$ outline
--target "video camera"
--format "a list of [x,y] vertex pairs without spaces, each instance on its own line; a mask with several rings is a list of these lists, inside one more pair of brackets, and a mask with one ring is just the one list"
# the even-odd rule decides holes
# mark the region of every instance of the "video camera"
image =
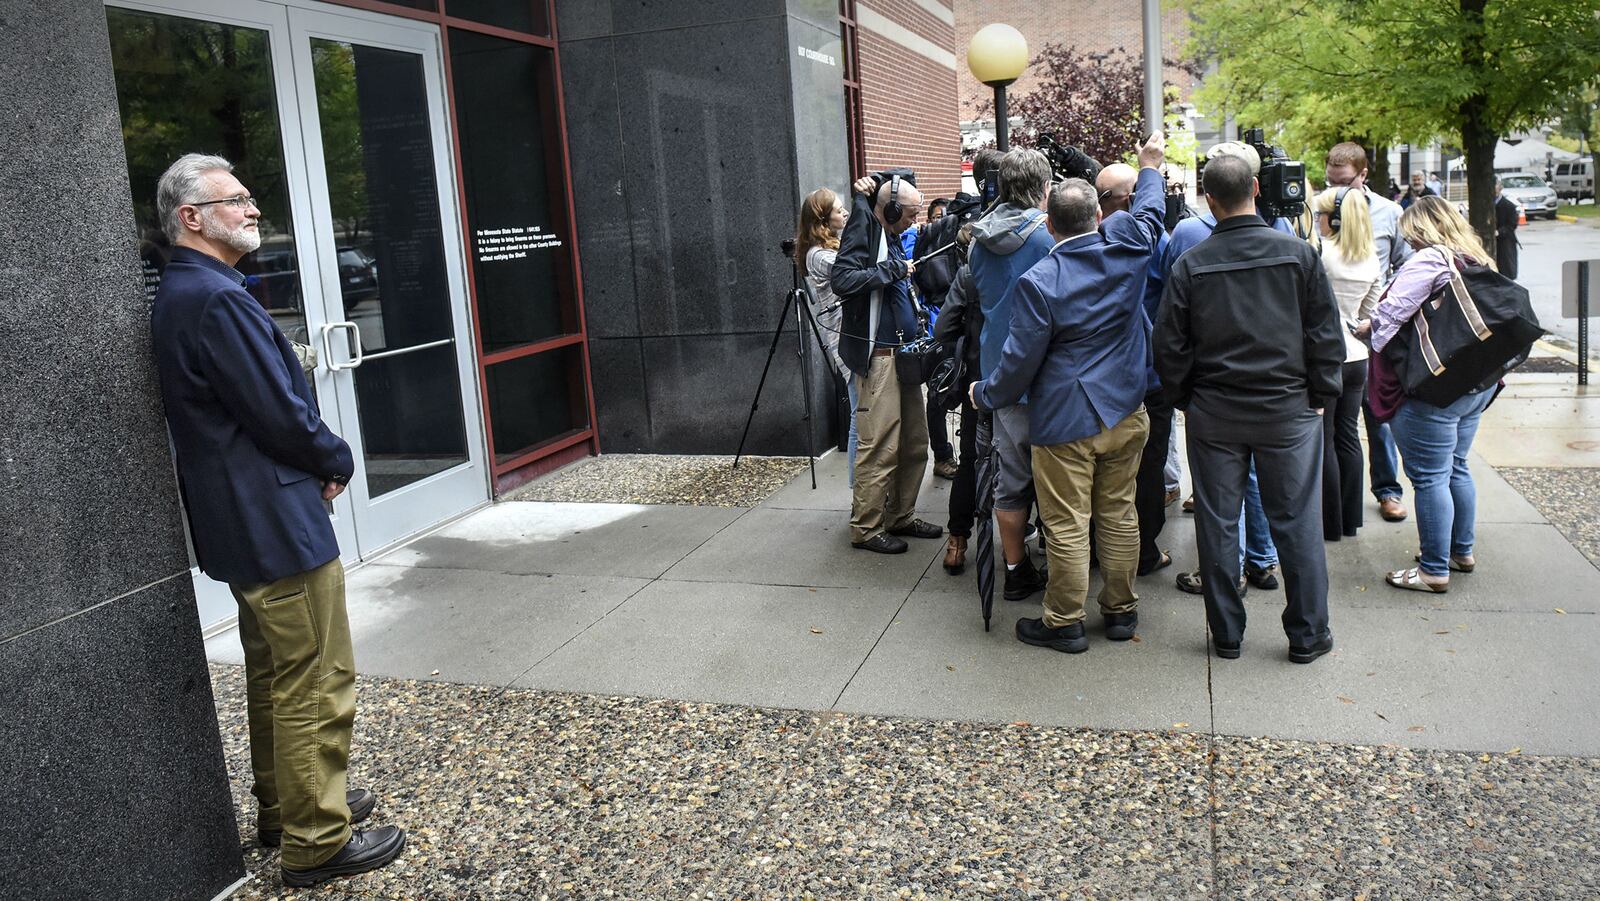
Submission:
[[[1300,216],[1304,209],[1305,168],[1302,162],[1289,159],[1283,149],[1265,142],[1263,128],[1250,128],[1243,131],[1240,142],[1249,145],[1258,155],[1260,166],[1257,176],[1260,192],[1257,198],[1257,208],[1263,218],[1270,222],[1278,218],[1294,218]],[[1205,195],[1204,180],[1205,160],[1201,160],[1196,172],[1196,188],[1199,195]]]
[[1258,127],[1244,130],[1242,141],[1256,150],[1262,163],[1258,177],[1260,189],[1258,205],[1269,222],[1278,217],[1297,218],[1303,211],[1305,200],[1305,167],[1302,162],[1290,160],[1283,149],[1265,142],[1263,129]]
[[1061,145],[1045,132],[1038,135],[1038,147],[1046,156],[1052,168],[1054,180],[1058,182],[1070,178],[1080,178],[1093,185],[1102,168],[1100,163],[1076,147],[1068,145]]

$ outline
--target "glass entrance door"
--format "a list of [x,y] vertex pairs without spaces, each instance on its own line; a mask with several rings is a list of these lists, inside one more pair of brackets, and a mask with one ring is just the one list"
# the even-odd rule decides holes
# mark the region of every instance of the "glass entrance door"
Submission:
[[[117,0],[107,13],[146,284],[155,292],[168,251],[154,212],[155,180],[173,158],[190,151],[217,152],[234,161],[239,178],[261,200],[263,247],[238,263],[249,289],[291,340],[314,347],[320,360],[310,376],[325,421],[352,445],[358,465],[349,490],[329,508],[343,555],[350,562],[488,500],[488,479],[469,328],[437,28],[354,11],[329,12],[298,0]],[[209,624],[234,613],[225,588],[197,576],[202,623]]]

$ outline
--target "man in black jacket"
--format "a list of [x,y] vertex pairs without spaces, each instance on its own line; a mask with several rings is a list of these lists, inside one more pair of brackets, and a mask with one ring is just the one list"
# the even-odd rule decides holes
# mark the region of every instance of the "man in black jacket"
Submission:
[[1195,524],[1207,615],[1217,656],[1238,658],[1246,620],[1240,590],[1238,515],[1253,458],[1286,586],[1287,604],[1282,617],[1293,663],[1310,663],[1333,647],[1328,623],[1326,562],[1321,531],[1322,408],[1340,395],[1344,347],[1337,306],[1317,253],[1308,243],[1274,230],[1255,213],[1254,199],[1260,189],[1245,160],[1224,156],[1209,161],[1206,170],[1206,199],[1218,222],[1212,235],[1178,259],[1171,272],[1154,331],[1154,357],[1158,374],[1175,406],[1185,410],[1189,460],[1195,483]]
[[921,384],[899,382],[894,365],[895,347],[918,338],[922,328],[911,299],[908,278],[916,267],[906,260],[898,236],[915,223],[923,204],[910,170],[893,170],[860,180],[853,187],[852,210],[841,237],[829,281],[841,300],[842,324],[838,353],[857,381],[856,417],[858,445],[852,503],[851,536],[853,547],[881,553],[903,553],[909,548],[902,537],[940,538],[944,530],[912,516],[929,454],[926,410]]
[[1496,232],[1495,258],[1498,271],[1507,278],[1516,279],[1518,271],[1518,252],[1519,244],[1516,234],[1520,217],[1520,212],[1516,203],[1502,193],[1502,181],[1497,177],[1494,183]]

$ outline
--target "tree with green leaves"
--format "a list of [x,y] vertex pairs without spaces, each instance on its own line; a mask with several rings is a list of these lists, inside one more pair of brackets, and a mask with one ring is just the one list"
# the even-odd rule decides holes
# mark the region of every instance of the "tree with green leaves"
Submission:
[[1292,151],[1320,160],[1322,151],[1337,141],[1359,139],[1369,146],[1448,139],[1464,148],[1470,221],[1489,247],[1494,243],[1493,155],[1500,137],[1548,121],[1572,92],[1593,81],[1600,56],[1600,0],[1321,0],[1297,0],[1275,5],[1249,0],[1173,0],[1192,14],[1189,56],[1216,60],[1217,70],[1197,93],[1195,103],[1207,113],[1228,112],[1243,124],[1262,124]]
[[1579,151],[1588,153],[1591,159],[1591,168],[1600,169],[1600,156],[1595,151],[1594,140],[1600,133],[1600,73],[1595,80],[1568,95],[1557,110],[1556,132],[1579,141]]

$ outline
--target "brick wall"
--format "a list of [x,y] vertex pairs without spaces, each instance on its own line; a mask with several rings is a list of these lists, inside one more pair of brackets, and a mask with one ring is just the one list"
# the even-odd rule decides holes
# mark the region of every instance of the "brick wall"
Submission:
[[[952,196],[960,189],[961,165],[957,73],[952,68],[862,25],[858,30],[864,154],[868,172],[890,166],[911,166],[917,173],[918,187],[926,199]],[[956,53],[956,30],[913,0],[872,0],[862,5],[945,50]],[[964,57],[957,53],[958,65],[964,65]]]
[[[998,21],[1017,27],[1027,41],[1031,56],[1051,41],[1085,52],[1106,52],[1121,47],[1135,59],[1142,59],[1143,35],[1140,0],[1052,0],[1046,3],[1035,0],[955,0],[955,46],[959,61],[957,72],[961,121],[978,118],[978,104],[993,97],[993,89],[975,80],[966,66],[965,51],[973,35],[983,26]],[[1178,58],[1187,35],[1185,12],[1171,8],[1162,15],[1162,43],[1166,58]],[[1195,82],[1188,74],[1169,67],[1164,72],[1165,83],[1179,87],[1181,97],[1187,98]],[[1027,92],[1033,81],[1028,72],[1008,89],[1008,97]],[[992,110],[982,117],[993,118]]]

